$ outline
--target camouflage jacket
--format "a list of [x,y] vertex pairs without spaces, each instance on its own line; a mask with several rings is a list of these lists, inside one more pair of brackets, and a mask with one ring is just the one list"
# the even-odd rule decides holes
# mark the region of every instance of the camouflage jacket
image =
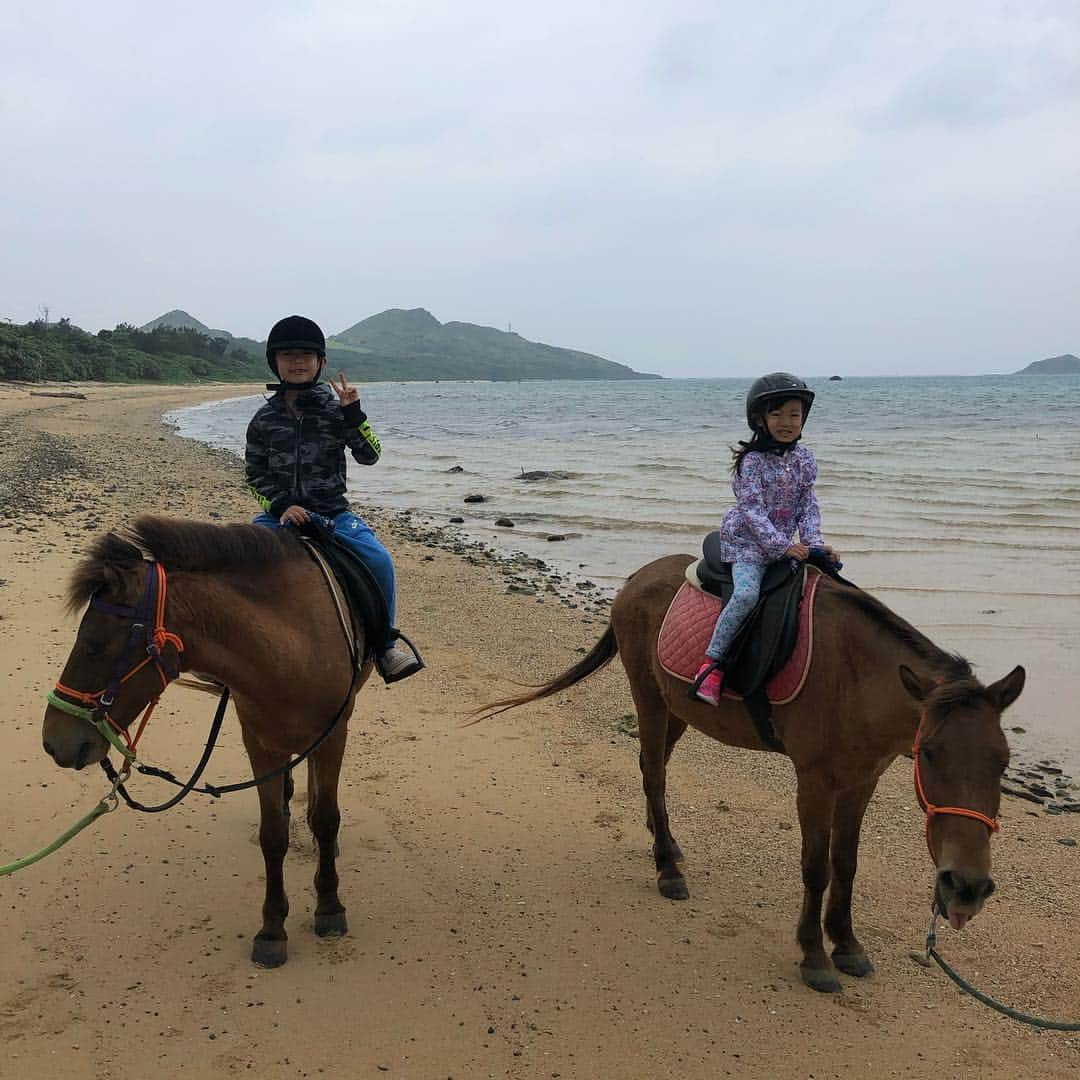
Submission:
[[292,504],[330,517],[347,509],[345,447],[360,464],[371,465],[380,459],[381,447],[358,400],[342,408],[330,388],[321,384],[301,393],[296,402],[301,415],[295,418],[285,405],[284,392],[276,392],[256,413],[247,427],[245,467],[246,483],[264,511],[278,517]]

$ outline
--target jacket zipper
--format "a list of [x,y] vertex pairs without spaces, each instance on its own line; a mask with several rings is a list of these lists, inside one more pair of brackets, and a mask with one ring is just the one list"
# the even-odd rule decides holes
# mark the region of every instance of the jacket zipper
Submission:
[[294,451],[294,482],[293,484],[296,504],[302,504],[303,496],[303,491],[301,479],[300,464],[302,441],[302,428],[303,416],[296,417],[296,439]]

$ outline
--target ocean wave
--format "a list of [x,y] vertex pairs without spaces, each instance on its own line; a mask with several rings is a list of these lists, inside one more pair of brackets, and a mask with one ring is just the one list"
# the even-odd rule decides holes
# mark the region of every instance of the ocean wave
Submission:
[[667,462],[651,461],[639,462],[634,463],[633,468],[637,470],[648,472],[654,472],[684,474],[686,466],[682,464],[674,464]]

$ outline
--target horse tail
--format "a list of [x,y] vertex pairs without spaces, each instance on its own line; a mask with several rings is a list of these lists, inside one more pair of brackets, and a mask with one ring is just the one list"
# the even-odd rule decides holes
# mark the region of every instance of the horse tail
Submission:
[[475,710],[473,723],[487,719],[517,706],[546,698],[573,686],[607,665],[618,654],[618,644],[614,633],[610,625],[588,654],[565,672],[543,685],[529,688],[525,693],[492,702]]

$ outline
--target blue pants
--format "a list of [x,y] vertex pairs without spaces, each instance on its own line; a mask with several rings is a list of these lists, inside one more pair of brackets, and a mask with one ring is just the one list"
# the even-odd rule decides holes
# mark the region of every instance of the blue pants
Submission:
[[767,565],[736,562],[732,566],[734,589],[729,601],[724,605],[705,653],[712,660],[721,661],[740,627],[752,611],[758,600],[761,582]]
[[[372,572],[385,597],[391,627],[395,626],[396,591],[395,574],[391,556],[370,527],[359,517],[348,511],[344,511],[333,517],[335,536],[356,553]],[[276,529],[281,527],[280,520],[264,512],[252,519],[254,524]],[[394,642],[385,643],[385,648],[389,648]]]

